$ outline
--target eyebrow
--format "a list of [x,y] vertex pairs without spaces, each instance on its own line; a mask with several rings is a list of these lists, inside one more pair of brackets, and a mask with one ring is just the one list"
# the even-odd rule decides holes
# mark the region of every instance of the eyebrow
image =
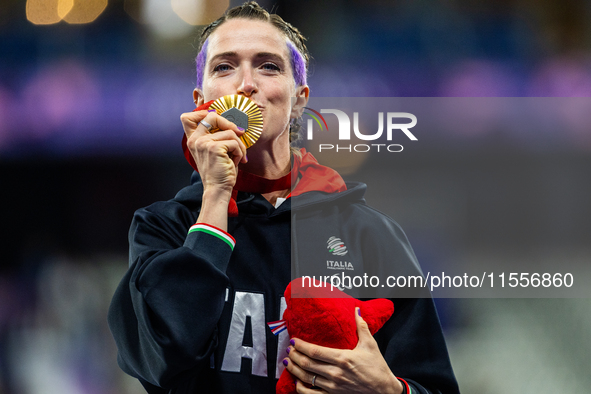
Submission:
[[[285,59],[276,53],[268,52],[260,52],[255,55],[255,59],[267,58],[271,58],[276,60],[278,61],[285,62]],[[229,52],[225,52],[218,54],[214,55],[210,60],[210,62],[213,62],[219,58],[234,58],[238,56],[238,53],[234,51],[227,51]]]

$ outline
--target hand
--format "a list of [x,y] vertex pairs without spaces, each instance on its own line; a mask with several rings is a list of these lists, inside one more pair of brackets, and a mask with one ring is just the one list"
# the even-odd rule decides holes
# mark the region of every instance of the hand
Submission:
[[[391,393],[400,394],[403,390],[402,384],[394,375],[381,354],[376,341],[371,334],[367,324],[358,313],[359,308],[356,308],[355,315],[359,340],[354,350],[345,350],[329,348],[316,345],[294,338],[291,342],[292,346],[288,347],[287,370],[296,377],[296,387],[298,393],[307,394],[315,394],[319,392],[336,393]],[[311,384],[315,375],[314,386],[322,390],[306,388],[303,383]]]
[[[228,199],[236,180],[238,163],[247,161],[246,154],[246,147],[239,138],[245,132],[238,126],[217,114],[213,109],[181,114],[181,120],[187,139],[187,146],[191,153],[199,171],[204,187],[204,194],[211,189],[224,192]],[[201,121],[211,124],[213,130],[220,129],[213,133],[209,132],[207,128]]]

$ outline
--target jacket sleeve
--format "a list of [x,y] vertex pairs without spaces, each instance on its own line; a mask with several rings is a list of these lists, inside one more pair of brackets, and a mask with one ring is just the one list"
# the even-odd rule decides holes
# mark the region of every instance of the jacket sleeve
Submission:
[[[419,288],[416,292],[405,289],[397,293],[399,298],[392,299],[395,308],[394,313],[387,323],[376,333],[375,337],[386,360],[395,375],[407,381],[413,393],[429,394],[442,393],[449,394],[460,393],[451,364],[436,308],[428,289]],[[363,237],[364,254],[372,260],[382,262],[373,272],[384,280],[388,275],[423,275],[415,254],[404,232],[397,223],[390,219],[382,217],[383,221],[373,221],[368,230],[372,235]]]
[[208,365],[210,356],[217,344],[216,327],[224,305],[226,289],[229,283],[226,271],[234,245],[214,231],[189,231],[197,216],[180,204],[173,202],[165,202],[156,204],[136,212],[129,232],[130,252],[130,267],[117,288],[109,308],[108,322],[118,348],[118,363],[125,372],[137,378],[154,393],[158,392],[153,386],[169,388],[191,375],[198,369]]
[[405,298],[403,299],[394,299],[395,312],[386,324],[376,333],[375,337],[390,368],[395,375],[407,381],[413,393],[429,394],[441,393],[450,394],[459,393],[458,385],[452,368],[444,338],[433,300],[429,298]]

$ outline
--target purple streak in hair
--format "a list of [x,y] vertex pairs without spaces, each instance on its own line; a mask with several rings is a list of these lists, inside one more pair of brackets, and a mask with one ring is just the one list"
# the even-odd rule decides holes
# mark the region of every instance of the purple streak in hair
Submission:
[[304,59],[302,55],[291,41],[287,41],[287,44],[290,51],[292,65],[293,71],[293,76],[297,87],[298,86],[303,86],[307,84],[306,75],[306,68]]
[[204,75],[207,52],[208,42],[209,38],[207,38],[203,44],[201,50],[198,54],[196,58],[196,87],[202,90],[203,79]]

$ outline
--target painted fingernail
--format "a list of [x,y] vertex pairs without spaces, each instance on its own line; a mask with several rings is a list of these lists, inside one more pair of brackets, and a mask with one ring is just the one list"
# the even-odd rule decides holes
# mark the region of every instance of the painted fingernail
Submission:
[[248,158],[246,154],[245,153],[245,158],[248,163]]
[[238,130],[243,131],[244,131],[244,128],[240,127],[241,126],[237,126]]
[[286,350],[286,353],[289,354],[291,349],[289,346]]
[[360,312],[360,308],[359,307],[357,311],[359,316],[361,316]]
[[292,339],[291,338],[290,343],[292,346],[295,346],[295,341],[296,340]]
[[207,111],[209,112],[218,112],[214,109],[210,109],[210,110]]
[[283,361],[284,366],[288,366],[288,361],[289,360],[285,359]]

